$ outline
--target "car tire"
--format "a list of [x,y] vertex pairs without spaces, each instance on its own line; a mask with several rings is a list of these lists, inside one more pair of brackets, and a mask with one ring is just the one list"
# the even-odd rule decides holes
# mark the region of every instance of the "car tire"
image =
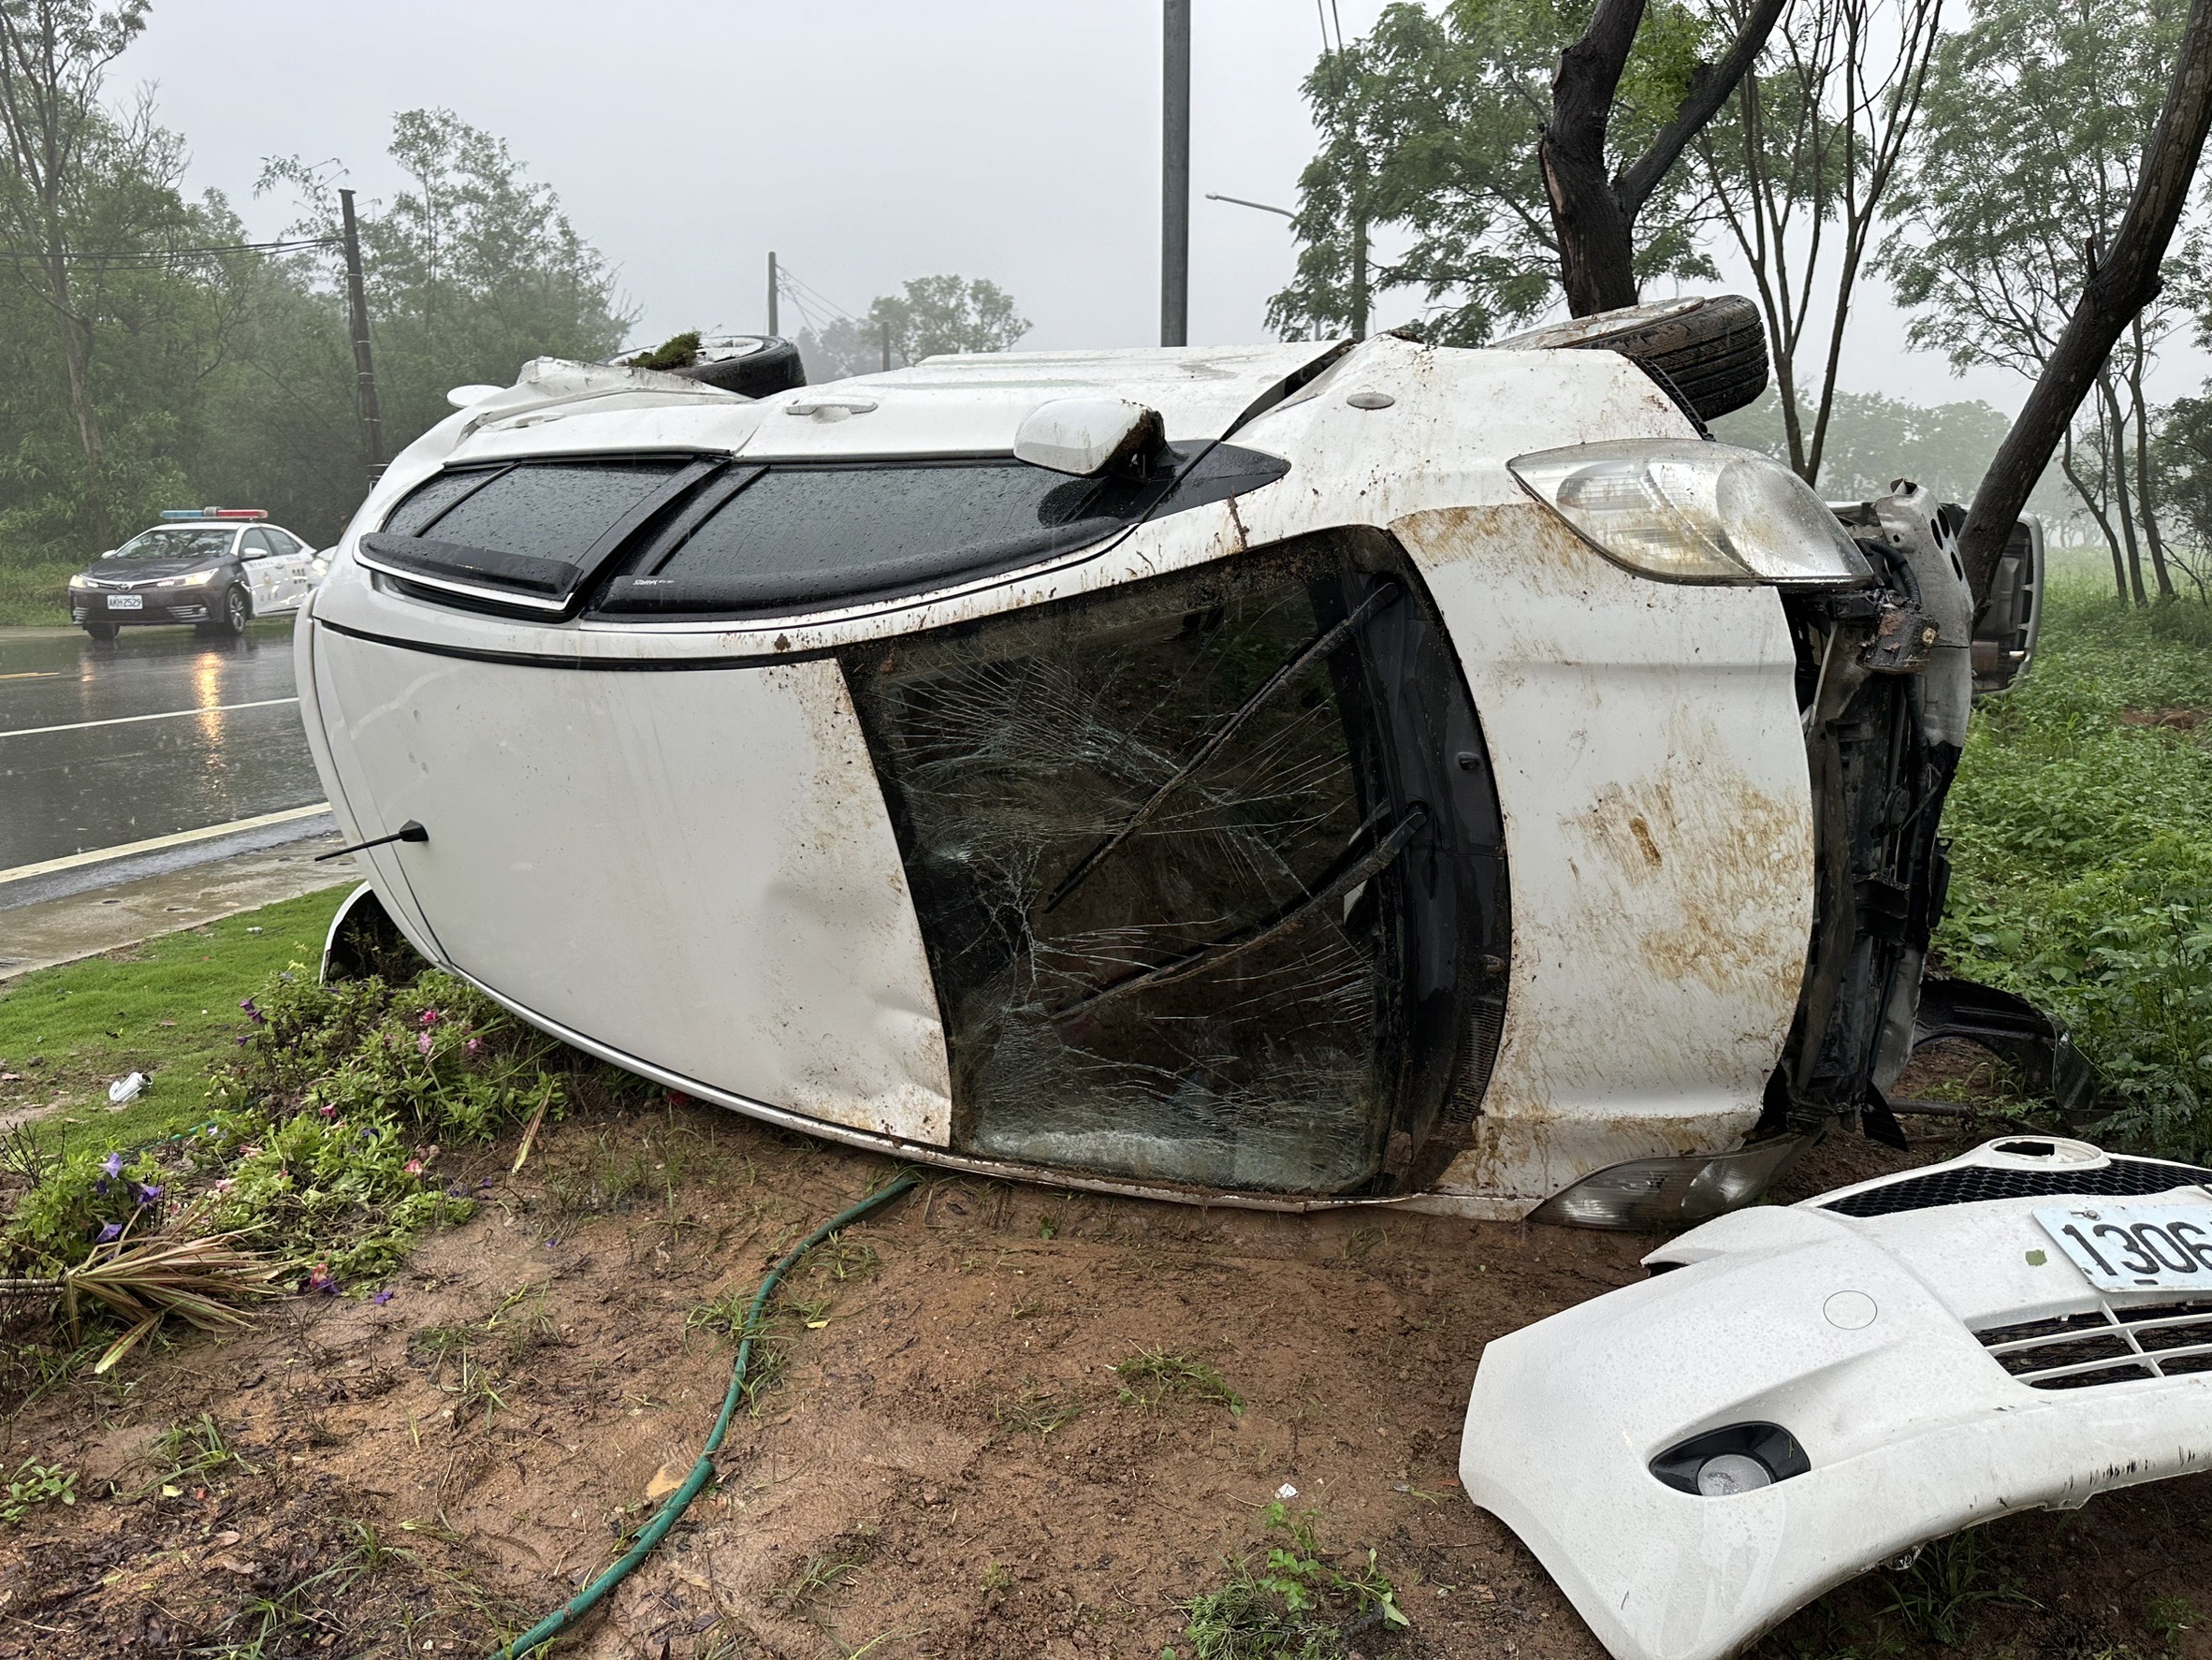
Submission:
[[1597,313],[1538,328],[1495,343],[1506,349],[1608,349],[1635,361],[1699,420],[1709,420],[1755,401],[1767,386],[1769,364],[1765,328],[1757,306],[1740,295],[1695,297]]
[[243,635],[254,614],[250,596],[244,587],[233,586],[226,593],[215,614],[208,626],[211,632],[222,636],[234,638]]
[[93,640],[102,642],[112,642],[119,636],[120,625],[109,621],[88,621],[82,625],[85,631]]

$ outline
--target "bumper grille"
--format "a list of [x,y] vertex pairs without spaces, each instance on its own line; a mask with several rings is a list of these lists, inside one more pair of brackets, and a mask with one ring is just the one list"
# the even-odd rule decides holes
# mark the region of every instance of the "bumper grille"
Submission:
[[1976,1337],[2009,1374],[2033,1389],[2059,1390],[2212,1371],[2212,1301],[2115,1307],[2101,1302],[2096,1311],[1984,1330]]
[[1857,1217],[1871,1217],[1950,1204],[2035,1197],[2137,1197],[2212,1182],[2212,1171],[2178,1163],[2115,1156],[2107,1165],[2085,1169],[2026,1169],[1978,1165],[1954,1168],[1917,1176],[1908,1176],[1833,1201],[1821,1208]]

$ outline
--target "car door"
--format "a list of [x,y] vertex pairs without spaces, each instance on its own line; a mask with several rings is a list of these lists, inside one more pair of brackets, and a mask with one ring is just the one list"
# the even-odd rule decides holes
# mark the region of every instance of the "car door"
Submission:
[[255,614],[265,615],[286,608],[284,577],[271,537],[258,526],[246,530],[240,543],[240,557]]
[[275,581],[281,605],[287,610],[296,610],[301,603],[309,586],[306,571],[307,553],[302,544],[287,531],[274,526],[263,526],[262,531],[274,551],[270,562],[276,571]]

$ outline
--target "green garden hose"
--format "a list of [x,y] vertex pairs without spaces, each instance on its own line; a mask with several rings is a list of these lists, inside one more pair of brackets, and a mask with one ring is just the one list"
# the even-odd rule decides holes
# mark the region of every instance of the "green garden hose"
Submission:
[[494,1651],[492,1660],[518,1660],[561,1634],[642,1564],[714,1475],[714,1455],[719,1451],[743,1391],[752,1341],[767,1302],[785,1274],[818,1244],[920,1184],[918,1175],[906,1174],[822,1224],[779,1260],[762,1283],[749,1309],[743,1327],[730,1385],[719,1416],[698,1460],[686,1479],[641,1531],[632,1549],[588,1586],[520,1637]]

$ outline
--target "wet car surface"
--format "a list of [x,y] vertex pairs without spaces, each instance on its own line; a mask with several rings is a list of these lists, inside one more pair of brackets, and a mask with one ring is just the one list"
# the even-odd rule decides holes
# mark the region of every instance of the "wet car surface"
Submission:
[[207,639],[184,630],[128,630],[115,642],[98,643],[75,631],[0,633],[0,870],[319,802],[323,796],[299,723],[289,644],[290,619],[258,621],[240,639]]

